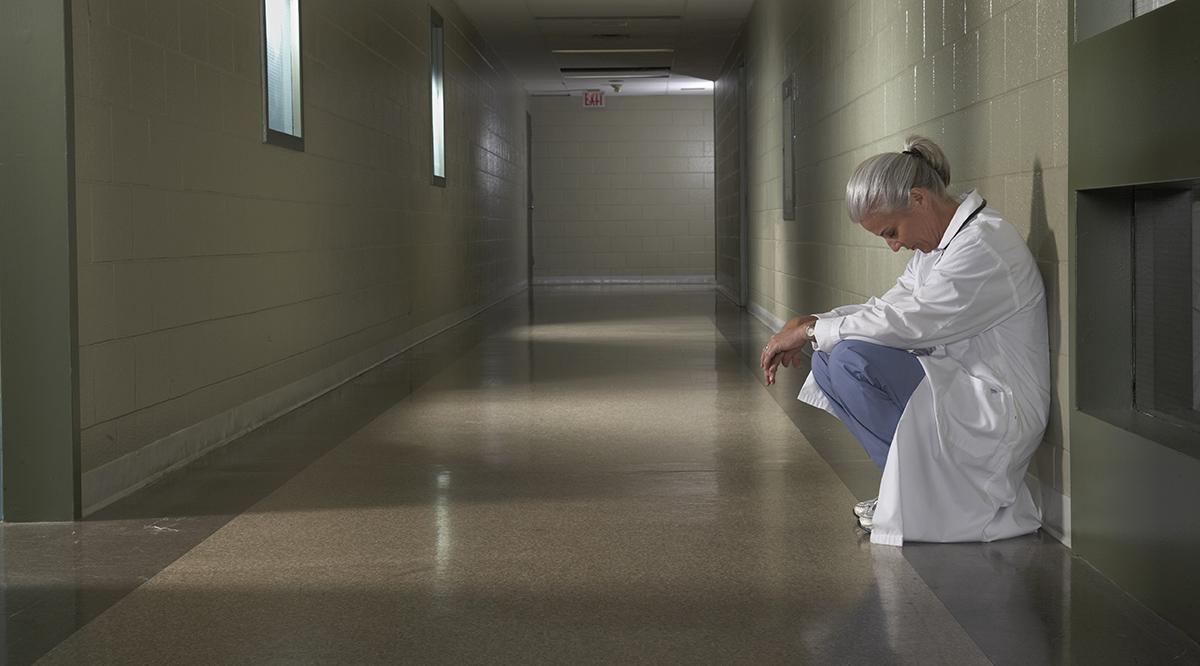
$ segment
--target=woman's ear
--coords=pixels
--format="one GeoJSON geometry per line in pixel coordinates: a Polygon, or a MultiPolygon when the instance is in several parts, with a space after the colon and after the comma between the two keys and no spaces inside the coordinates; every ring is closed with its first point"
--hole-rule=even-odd
{"type": "Polygon", "coordinates": [[[910,191],[910,203],[911,207],[921,207],[926,201],[926,192],[921,188],[914,187],[910,191]]]}

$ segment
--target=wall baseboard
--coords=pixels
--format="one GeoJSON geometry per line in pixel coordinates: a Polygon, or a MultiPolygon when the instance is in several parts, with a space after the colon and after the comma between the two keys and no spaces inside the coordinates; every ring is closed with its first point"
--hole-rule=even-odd
{"type": "Polygon", "coordinates": [[[723,284],[717,282],[716,287],[717,293],[729,300],[732,304],[740,306],[737,295],[733,291],[723,284]]]}
{"type": "Polygon", "coordinates": [[[760,321],[770,329],[775,332],[779,331],[786,322],[778,318],[769,312],[756,302],[751,301],[747,309],[751,315],[760,321]]]}
{"type": "Polygon", "coordinates": [[[716,285],[714,275],[701,274],[701,275],[643,276],[553,276],[535,277],[533,283],[536,286],[602,285],[716,285]]]}
{"type": "Polygon", "coordinates": [[[421,325],[392,340],[370,348],[321,371],[181,430],[83,474],[81,481],[83,515],[89,515],[141,489],[165,475],[310,402],[384,363],[401,353],[442,332],[474,317],[486,310],[526,290],[527,285],[523,280],[483,305],[469,306],[421,325]]]}
{"type": "Polygon", "coordinates": [[[1042,511],[1042,530],[1069,548],[1071,547],[1071,498],[1062,494],[1050,486],[1045,486],[1035,477],[1027,474],[1026,482],[1034,496],[1036,502],[1042,511]]]}

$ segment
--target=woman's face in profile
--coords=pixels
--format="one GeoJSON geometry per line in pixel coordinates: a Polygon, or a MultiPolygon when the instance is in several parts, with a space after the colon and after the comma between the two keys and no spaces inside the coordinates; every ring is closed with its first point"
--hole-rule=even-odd
{"type": "Polygon", "coordinates": [[[914,189],[911,204],[907,210],[884,213],[870,213],[861,220],[861,226],[869,232],[882,238],[893,252],[897,252],[901,249],[929,252],[935,250],[941,240],[941,234],[937,230],[937,221],[929,199],[923,192],[914,189]]]}

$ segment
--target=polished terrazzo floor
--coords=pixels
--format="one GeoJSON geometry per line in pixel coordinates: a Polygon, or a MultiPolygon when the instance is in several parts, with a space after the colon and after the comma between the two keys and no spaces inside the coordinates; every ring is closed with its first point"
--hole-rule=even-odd
{"type": "Polygon", "coordinates": [[[6,663],[393,663],[1162,663],[1200,663],[1197,644],[1128,598],[1056,542],[1040,535],[995,544],[871,546],[855,528],[849,508],[878,482],[878,475],[833,419],[793,400],[802,370],[766,389],[752,366],[768,331],[707,288],[546,288],[514,298],[78,525],[3,527],[6,663]]]}

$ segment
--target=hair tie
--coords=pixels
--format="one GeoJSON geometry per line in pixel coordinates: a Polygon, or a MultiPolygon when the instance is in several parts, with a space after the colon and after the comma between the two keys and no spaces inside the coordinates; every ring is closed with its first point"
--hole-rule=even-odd
{"type": "Polygon", "coordinates": [[[905,150],[900,154],[905,154],[910,155],[918,159],[933,168],[933,165],[928,158],[919,152],[914,150],[908,149],[910,150],[905,150]]]}

